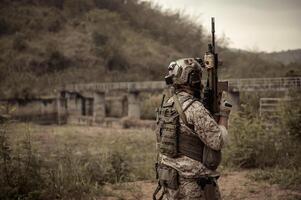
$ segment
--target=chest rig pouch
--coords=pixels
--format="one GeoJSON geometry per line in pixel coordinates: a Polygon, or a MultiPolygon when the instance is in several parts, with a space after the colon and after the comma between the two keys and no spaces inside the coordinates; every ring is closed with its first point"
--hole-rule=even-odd
{"type": "Polygon", "coordinates": [[[174,158],[178,156],[178,143],[179,121],[179,115],[176,110],[173,102],[164,102],[166,103],[162,103],[161,107],[157,109],[157,128],[156,132],[158,149],[161,154],[174,158]]]}

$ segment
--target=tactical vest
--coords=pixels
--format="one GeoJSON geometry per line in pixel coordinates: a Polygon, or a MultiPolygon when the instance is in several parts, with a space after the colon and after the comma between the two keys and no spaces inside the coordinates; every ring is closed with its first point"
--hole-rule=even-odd
{"type": "MultiPolygon", "coordinates": [[[[193,98],[183,110],[182,107],[183,103],[192,97],[181,97],[179,100],[175,94],[174,98],[174,102],[162,102],[161,107],[157,109],[157,127],[156,131],[157,143],[157,148],[161,154],[173,158],[183,155],[203,163],[209,169],[215,170],[220,163],[221,159],[221,152],[213,150],[206,146],[194,132],[193,125],[189,125],[184,112],[195,100],[193,98]],[[180,125],[180,117],[184,124],[180,125]]],[[[157,162],[156,165],[156,179],[158,179],[158,185],[153,195],[153,200],[162,200],[167,188],[177,190],[179,186],[179,175],[176,169],[157,162]],[[163,191],[158,199],[156,196],[163,187],[163,191]]],[[[203,189],[205,184],[210,184],[207,179],[201,178],[197,180],[203,182],[199,182],[203,189]]]]}
{"type": "MultiPolygon", "coordinates": [[[[183,128],[180,124],[180,115],[176,107],[176,102],[164,102],[161,106],[157,111],[157,129],[156,133],[157,137],[157,146],[160,153],[171,158],[175,158],[181,155],[184,155],[193,159],[201,162],[203,161],[203,157],[204,143],[194,134],[190,134],[187,132],[193,130],[193,125],[187,125],[190,127],[183,128]]],[[[190,99],[191,101],[191,97],[182,97],[178,99],[181,105],[190,99]]],[[[193,102],[197,99],[193,99],[183,110],[184,113],[193,102]]]]}

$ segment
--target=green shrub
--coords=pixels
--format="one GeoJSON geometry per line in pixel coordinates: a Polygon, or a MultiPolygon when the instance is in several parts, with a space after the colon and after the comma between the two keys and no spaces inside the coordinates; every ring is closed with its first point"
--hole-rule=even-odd
{"type": "Polygon", "coordinates": [[[21,33],[16,33],[16,34],[13,41],[13,48],[18,51],[20,51],[24,50],[27,46],[27,44],[25,40],[25,35],[21,33]]]}
{"type": "Polygon", "coordinates": [[[64,0],[63,7],[64,11],[68,14],[73,17],[78,16],[85,13],[86,12],[93,8],[93,1],[81,0],[64,0]]]}
{"type": "Polygon", "coordinates": [[[293,94],[290,100],[284,104],[280,105],[280,111],[279,120],[275,122],[277,122],[279,128],[279,132],[281,140],[277,144],[283,153],[281,158],[284,158],[281,161],[281,166],[289,168],[296,168],[301,166],[301,100],[301,93],[297,91],[292,91],[294,95],[293,94]]]}
{"type": "Polygon", "coordinates": [[[276,183],[288,188],[296,189],[300,184],[301,148],[300,144],[301,144],[300,136],[301,110],[300,100],[298,98],[298,94],[294,94],[297,99],[287,102],[283,105],[280,105],[279,110],[274,117],[277,120],[269,121],[269,126],[266,125],[267,121],[263,118],[259,118],[246,107],[244,111],[231,116],[230,127],[229,131],[231,143],[225,148],[223,165],[230,166],[246,168],[261,168],[251,176],[255,180],[266,180],[272,183],[276,183]]]}
{"type": "Polygon", "coordinates": [[[107,35],[94,31],[92,34],[92,38],[94,43],[97,48],[97,49],[102,46],[106,45],[106,43],[107,43],[109,39],[107,35]]]}
{"type": "MultiPolygon", "coordinates": [[[[229,131],[230,135],[231,143],[225,150],[225,164],[233,165],[239,167],[254,168],[258,167],[261,168],[278,166],[284,168],[295,168],[301,165],[301,149],[300,145],[301,141],[300,139],[301,110],[301,105],[298,98],[288,102],[284,105],[280,105],[279,110],[274,117],[269,116],[269,119],[271,118],[276,119],[272,121],[265,118],[260,118],[247,106],[242,108],[244,110],[231,116],[230,127],[229,131]]],[[[299,96],[295,94],[295,98],[299,96]]]]}
{"type": "Polygon", "coordinates": [[[301,142],[301,96],[300,92],[296,92],[298,93],[294,93],[294,95],[292,99],[284,104],[285,105],[281,105],[280,110],[281,126],[282,130],[286,132],[286,134],[295,139],[301,142]]]}
{"type": "Polygon", "coordinates": [[[272,130],[268,131],[265,129],[264,125],[260,119],[256,117],[249,118],[240,114],[232,116],[230,124],[230,129],[229,131],[231,139],[230,145],[226,148],[225,152],[225,156],[224,163],[227,165],[231,165],[239,167],[248,168],[263,167],[274,166],[277,162],[279,154],[278,149],[277,151],[275,140],[277,136],[273,132],[272,130]]]}
{"type": "Polygon", "coordinates": [[[57,72],[61,72],[71,66],[72,62],[69,58],[64,55],[57,47],[49,47],[47,50],[45,57],[41,59],[42,58],[35,59],[34,57],[30,62],[29,67],[28,67],[31,73],[33,73],[37,76],[54,74],[57,72]]]}
{"type": "Polygon", "coordinates": [[[147,95],[143,96],[143,99],[141,107],[141,117],[144,119],[156,119],[156,107],[157,109],[160,105],[162,100],[162,94],[157,95],[159,94],[154,95],[150,94],[151,95],[147,95]]]}
{"type": "Polygon", "coordinates": [[[0,19],[0,36],[2,36],[6,34],[10,34],[10,33],[14,31],[12,29],[11,31],[11,26],[9,24],[5,19],[1,18],[0,19]]]}

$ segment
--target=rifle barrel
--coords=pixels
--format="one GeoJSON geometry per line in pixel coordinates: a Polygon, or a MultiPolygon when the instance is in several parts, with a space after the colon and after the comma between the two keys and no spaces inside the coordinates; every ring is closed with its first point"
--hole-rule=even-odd
{"type": "Polygon", "coordinates": [[[215,19],[213,16],[211,19],[211,25],[212,37],[212,41],[213,53],[215,53],[215,19]]]}

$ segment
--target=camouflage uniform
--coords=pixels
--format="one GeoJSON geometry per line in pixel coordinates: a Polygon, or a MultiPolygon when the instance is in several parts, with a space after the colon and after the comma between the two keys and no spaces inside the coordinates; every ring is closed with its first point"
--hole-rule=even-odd
{"type": "MultiPolygon", "coordinates": [[[[205,194],[201,187],[197,182],[197,178],[204,177],[216,177],[220,175],[218,173],[207,168],[200,162],[190,158],[186,156],[180,156],[176,158],[172,158],[164,155],[159,153],[159,163],[164,164],[173,168],[177,170],[179,174],[179,188],[176,190],[166,188],[166,193],[163,198],[167,200],[183,199],[196,200],[205,199],[205,194]]],[[[206,145],[215,150],[219,150],[223,147],[227,132],[226,127],[218,125],[216,121],[211,117],[209,113],[199,101],[194,101],[185,111],[188,123],[194,125],[194,130],[197,135],[204,143],[206,145]]],[[[185,101],[182,106],[183,110],[189,104],[193,101],[193,96],[185,92],[181,92],[176,95],[180,98],[190,96],[189,100],[185,101]]],[[[221,199],[219,189],[217,184],[215,190],[215,199],[221,199]]],[[[181,132],[187,134],[192,134],[187,132],[182,128],[184,123],[180,119],[181,129],[180,127],[181,132]]],[[[168,100],[170,102],[174,100],[172,98],[168,100]]]]}

